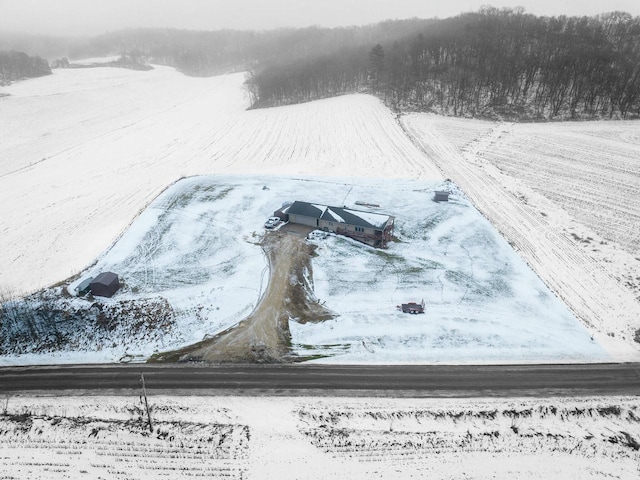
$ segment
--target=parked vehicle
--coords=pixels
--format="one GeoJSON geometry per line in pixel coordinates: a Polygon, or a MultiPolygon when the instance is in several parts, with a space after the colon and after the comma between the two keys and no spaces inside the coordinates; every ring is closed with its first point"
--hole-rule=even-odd
{"type": "Polygon", "coordinates": [[[320,230],[315,230],[311,232],[310,232],[307,237],[309,240],[324,239],[328,237],[328,233],[324,231],[320,230]]]}
{"type": "Polygon", "coordinates": [[[280,222],[281,221],[279,217],[271,217],[265,222],[264,227],[268,229],[272,229],[276,227],[280,222]]]}

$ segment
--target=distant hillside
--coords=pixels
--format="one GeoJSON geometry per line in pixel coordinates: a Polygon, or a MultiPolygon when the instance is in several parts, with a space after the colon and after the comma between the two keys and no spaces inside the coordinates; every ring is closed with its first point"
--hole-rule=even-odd
{"type": "Polygon", "coordinates": [[[617,12],[595,17],[536,17],[519,10],[484,8],[479,12],[431,22],[410,33],[373,41],[365,51],[361,45],[346,45],[339,51],[328,54],[312,52],[302,60],[297,59],[262,62],[248,82],[255,108],[292,103],[357,91],[366,91],[380,96],[391,107],[399,111],[432,111],[451,115],[519,119],[581,118],[631,118],[640,116],[640,18],[617,12]]]}
{"type": "Polygon", "coordinates": [[[238,31],[232,30],[210,31],[192,31],[172,29],[126,29],[88,38],[56,38],[41,36],[0,34],[0,49],[20,50],[32,55],[40,55],[51,61],[65,56],[72,60],[93,57],[120,55],[133,55],[144,56],[154,63],[172,66],[189,75],[205,76],[243,70],[261,70],[267,65],[303,60],[321,55],[335,55],[346,48],[363,47],[363,52],[377,41],[390,41],[408,33],[416,32],[434,21],[413,19],[401,21],[389,21],[367,26],[336,28],[332,29],[313,27],[298,29],[287,28],[268,31],[238,31]]]}
{"type": "Polygon", "coordinates": [[[192,31],[169,29],[129,29],[88,38],[0,37],[0,49],[7,45],[31,54],[42,54],[50,60],[63,56],[73,59],[112,55],[136,56],[157,64],[173,66],[187,75],[208,76],[246,70],[251,73],[246,85],[254,109],[301,102],[355,92],[367,92],[378,96],[396,111],[430,111],[449,115],[529,120],[556,119],[635,118],[640,116],[640,18],[619,11],[592,17],[539,17],[525,13],[523,9],[500,9],[484,7],[478,11],[446,19],[417,19],[386,21],[374,25],[333,28],[282,29],[270,31],[192,31]]]}
{"type": "Polygon", "coordinates": [[[0,51],[0,85],[6,85],[16,80],[36,77],[51,74],[51,70],[47,61],[39,57],[31,57],[22,52],[12,51],[0,51]]]}

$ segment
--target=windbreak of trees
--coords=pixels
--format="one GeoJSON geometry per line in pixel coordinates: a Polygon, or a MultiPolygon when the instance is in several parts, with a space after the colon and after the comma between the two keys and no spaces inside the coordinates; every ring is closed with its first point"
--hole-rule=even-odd
{"type": "Polygon", "coordinates": [[[346,92],[360,91],[367,86],[367,55],[365,47],[318,57],[302,58],[294,62],[287,61],[271,62],[261,67],[260,73],[251,75],[246,83],[251,102],[253,108],[304,102],[337,95],[346,92]]]}
{"type": "Polygon", "coordinates": [[[22,52],[12,51],[0,51],[0,85],[6,85],[16,80],[41,76],[51,74],[51,70],[47,61],[39,57],[31,57],[22,52]]]}
{"type": "Polygon", "coordinates": [[[343,49],[330,56],[319,56],[275,64],[266,62],[255,72],[247,83],[256,107],[286,104],[364,90],[380,95],[391,107],[401,110],[427,110],[456,115],[526,118],[562,118],[627,117],[640,115],[640,18],[617,12],[594,17],[538,17],[524,13],[521,9],[498,9],[486,7],[477,12],[432,22],[413,34],[370,44],[365,52],[360,46],[343,49]]]}

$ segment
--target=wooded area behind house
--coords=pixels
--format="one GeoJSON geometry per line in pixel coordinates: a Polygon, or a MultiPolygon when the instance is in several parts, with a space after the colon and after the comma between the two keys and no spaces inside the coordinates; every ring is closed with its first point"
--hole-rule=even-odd
{"type": "Polygon", "coordinates": [[[128,29],[88,38],[72,39],[0,35],[0,50],[17,49],[52,60],[59,57],[80,58],[118,54],[148,62],[172,66],[188,75],[207,76],[248,70],[247,88],[253,108],[284,105],[355,92],[368,92],[378,96],[397,111],[431,111],[450,115],[518,119],[634,118],[640,116],[640,18],[619,11],[592,17],[539,17],[517,9],[484,7],[478,11],[444,19],[418,19],[387,21],[372,25],[328,29],[315,27],[266,31],[192,31],[165,29],[128,29]]]}
{"type": "Polygon", "coordinates": [[[640,113],[640,18],[621,13],[613,13],[595,17],[537,17],[518,10],[500,10],[489,8],[477,12],[428,23],[416,32],[385,42],[378,42],[365,51],[360,44],[329,55],[317,55],[298,60],[267,64],[253,74],[248,83],[256,106],[281,105],[357,91],[368,91],[382,97],[390,107],[398,110],[430,111],[461,116],[486,116],[524,119],[563,118],[637,117],[640,113]]]}

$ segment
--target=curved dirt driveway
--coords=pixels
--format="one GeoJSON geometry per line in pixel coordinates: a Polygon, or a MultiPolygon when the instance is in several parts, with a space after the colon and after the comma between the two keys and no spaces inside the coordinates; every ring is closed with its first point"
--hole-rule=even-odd
{"type": "Polygon", "coordinates": [[[159,354],[151,358],[151,362],[180,362],[193,361],[215,363],[275,363],[296,360],[289,356],[290,335],[289,320],[294,319],[299,322],[322,321],[334,316],[318,303],[313,294],[312,281],[312,273],[310,259],[313,254],[314,247],[306,242],[303,236],[283,231],[266,232],[261,245],[269,261],[270,278],[267,288],[255,309],[250,315],[235,325],[213,337],[176,351],[159,354]]]}

